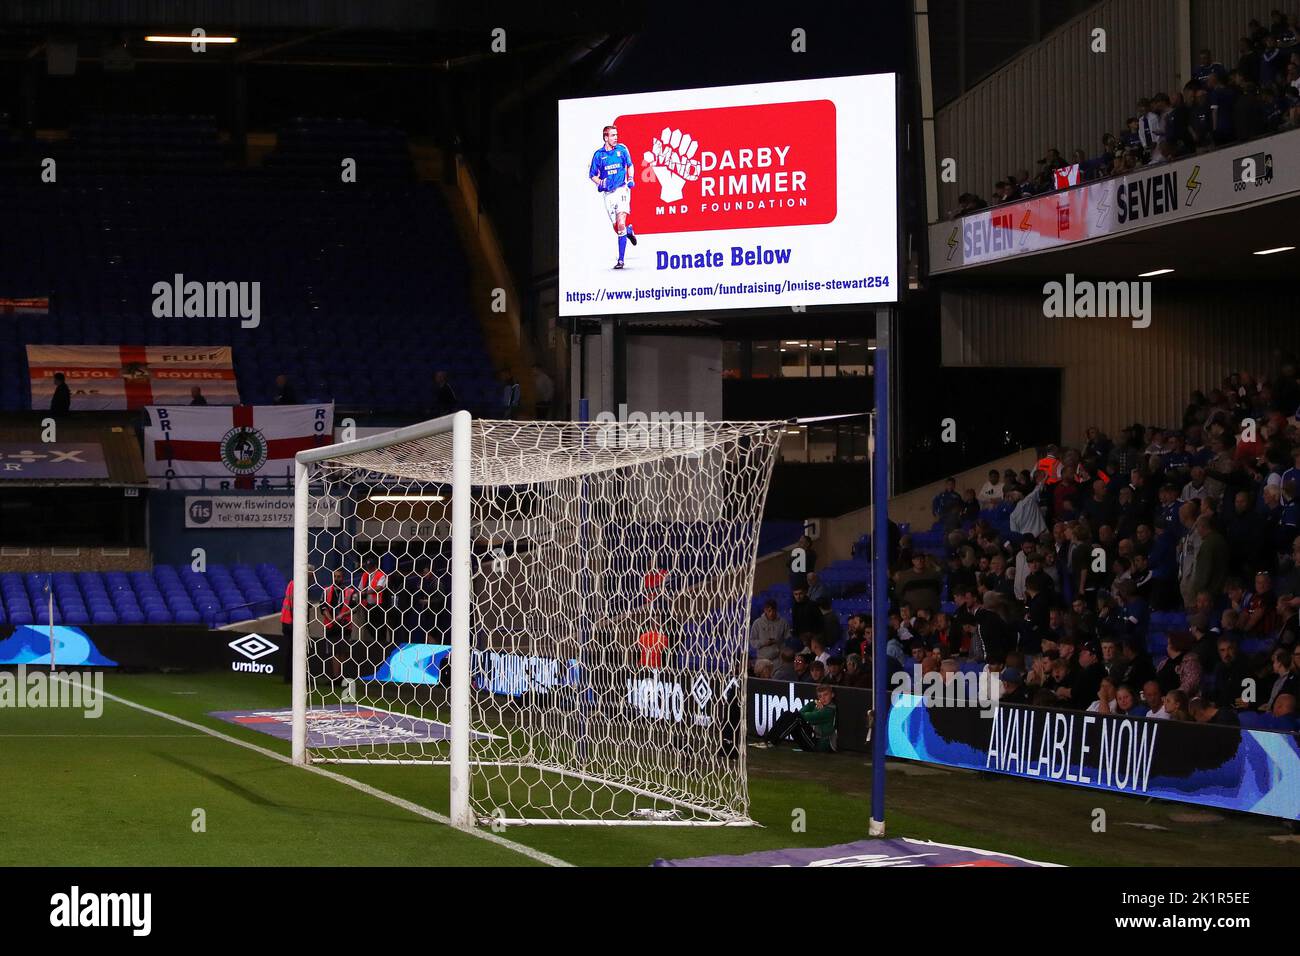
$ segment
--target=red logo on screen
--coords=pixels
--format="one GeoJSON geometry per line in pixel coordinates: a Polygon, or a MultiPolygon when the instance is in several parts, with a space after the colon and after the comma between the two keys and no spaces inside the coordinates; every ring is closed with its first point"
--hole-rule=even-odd
{"type": "Polygon", "coordinates": [[[626,145],[638,170],[635,187],[631,191],[631,218],[638,234],[646,234],[829,223],[836,217],[836,110],[830,99],[801,102],[627,115],[614,119],[620,143],[626,145]]]}

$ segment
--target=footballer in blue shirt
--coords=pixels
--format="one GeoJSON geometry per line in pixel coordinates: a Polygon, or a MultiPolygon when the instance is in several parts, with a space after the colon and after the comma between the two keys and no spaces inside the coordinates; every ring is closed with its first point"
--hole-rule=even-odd
{"type": "Polygon", "coordinates": [[[613,268],[624,269],[624,256],[627,243],[638,244],[633,228],[627,221],[630,208],[630,190],[634,184],[635,170],[628,148],[618,143],[618,132],[615,126],[606,126],[603,130],[604,146],[594,152],[589,169],[589,177],[603,197],[606,209],[618,241],[618,260],[613,268]]]}

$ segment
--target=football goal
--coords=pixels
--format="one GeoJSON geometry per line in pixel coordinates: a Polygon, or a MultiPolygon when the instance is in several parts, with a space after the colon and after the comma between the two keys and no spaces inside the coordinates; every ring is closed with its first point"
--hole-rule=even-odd
{"type": "Polygon", "coordinates": [[[739,825],[751,824],[745,762],[747,639],[759,529],[782,422],[523,422],[482,420],[460,413],[406,428],[299,453],[296,467],[293,676],[293,758],[296,763],[449,764],[451,817],[457,826],[530,824],[739,825]]]}

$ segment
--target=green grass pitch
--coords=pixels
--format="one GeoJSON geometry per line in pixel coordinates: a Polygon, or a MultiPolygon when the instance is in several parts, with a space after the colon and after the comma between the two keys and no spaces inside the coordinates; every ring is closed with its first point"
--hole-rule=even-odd
{"type": "MultiPolygon", "coordinates": [[[[86,720],[78,710],[0,709],[0,865],[507,866],[546,865],[509,846],[477,838],[366,793],[182,725],[108,699],[101,719],[86,720]],[[196,810],[201,810],[205,832],[196,832],[196,810]]],[[[889,835],[938,840],[1070,865],[1295,865],[1296,847],[1287,822],[1225,812],[1206,822],[1191,807],[1003,777],[890,762],[886,811],[889,835]],[[1095,810],[1105,810],[1106,832],[1094,832],[1095,810]]],[[[871,767],[862,754],[803,754],[782,750],[749,752],[753,828],[595,827],[510,827],[502,837],[575,865],[645,866],[657,859],[746,852],[783,847],[830,845],[866,837],[871,767]]],[[[276,680],[221,674],[110,674],[103,689],[114,695],[287,756],[289,743],[206,716],[210,711],[287,708],[290,688],[276,680]]],[[[439,814],[448,812],[447,768],[346,765],[328,768],[439,814]]]]}

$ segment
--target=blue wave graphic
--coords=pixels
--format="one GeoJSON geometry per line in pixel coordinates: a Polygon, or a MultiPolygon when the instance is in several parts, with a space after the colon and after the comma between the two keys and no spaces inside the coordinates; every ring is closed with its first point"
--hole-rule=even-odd
{"type": "MultiPolygon", "coordinates": [[[[22,625],[15,628],[12,636],[0,641],[0,665],[51,665],[51,628],[47,625],[22,625]]],[[[117,667],[118,663],[103,655],[85,632],[75,627],[55,625],[53,629],[55,667],[77,666],[117,667]]]]}
{"type": "Polygon", "coordinates": [[[441,667],[450,653],[450,645],[430,644],[405,644],[397,648],[372,676],[362,679],[370,681],[417,684],[436,684],[440,682],[441,667]]]}
{"type": "MultiPolygon", "coordinates": [[[[944,738],[934,727],[930,711],[920,699],[903,696],[892,704],[888,718],[888,751],[891,756],[1053,782],[1143,796],[1163,798],[1290,819],[1300,819],[1300,741],[1292,734],[1242,729],[1238,744],[1222,763],[1184,774],[1152,773],[1144,788],[1125,788],[1097,782],[1041,777],[1016,769],[1002,769],[989,765],[987,751],[962,741],[944,738]]],[[[1077,776],[1083,768],[1075,758],[1065,764],[1069,772],[1077,776]]]]}

